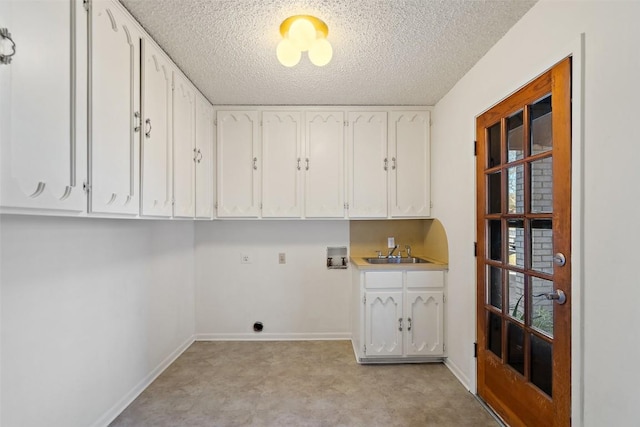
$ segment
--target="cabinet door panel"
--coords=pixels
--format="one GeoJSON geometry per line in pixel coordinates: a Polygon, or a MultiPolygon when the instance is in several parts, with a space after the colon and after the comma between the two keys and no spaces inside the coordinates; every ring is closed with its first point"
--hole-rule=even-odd
{"type": "Polygon", "coordinates": [[[262,185],[262,217],[302,217],[302,194],[301,181],[303,161],[301,157],[301,114],[297,112],[263,112],[262,147],[263,158],[262,185]]]}
{"type": "Polygon", "coordinates": [[[305,141],[306,145],[305,170],[305,217],[344,217],[344,207],[345,203],[344,192],[344,114],[340,112],[307,112],[306,117],[306,126],[305,141]]]}
{"type": "Polygon", "coordinates": [[[174,71],[173,112],[173,190],[174,200],[173,213],[174,217],[184,217],[191,218],[195,216],[195,169],[196,161],[199,157],[195,145],[195,98],[196,90],[179,71],[174,71]]]}
{"type": "Polygon", "coordinates": [[[139,155],[140,131],[137,127],[140,123],[140,35],[134,22],[121,10],[120,6],[111,1],[94,1],[92,5],[91,28],[91,150],[90,166],[92,188],[90,195],[89,211],[100,213],[138,214],[140,206],[139,197],[139,155]]]}
{"type": "Polygon", "coordinates": [[[387,112],[349,112],[347,169],[348,173],[348,200],[350,217],[375,218],[387,218],[387,171],[389,167],[387,156],[387,112]]]}
{"type": "Polygon", "coordinates": [[[196,186],[196,218],[213,218],[214,188],[214,182],[213,178],[214,174],[214,127],[213,123],[214,113],[213,108],[209,102],[201,95],[197,93],[196,100],[196,186]]]}
{"type": "MultiPolygon", "coordinates": [[[[0,2],[0,26],[9,30],[16,45],[16,52],[10,65],[0,65],[0,167],[1,174],[0,205],[8,213],[15,209],[34,209],[79,212],[86,210],[86,199],[82,188],[86,175],[86,114],[74,114],[86,110],[86,23],[80,2],[71,0],[51,2],[11,0],[0,2]]],[[[4,43],[5,53],[9,53],[9,43],[4,43]]]]}
{"type": "Polygon", "coordinates": [[[406,111],[391,113],[390,152],[391,181],[390,201],[391,217],[426,217],[430,215],[430,146],[429,142],[430,120],[429,112],[423,111],[406,111]]]}
{"type": "Polygon", "coordinates": [[[407,290],[407,304],[405,310],[408,324],[407,331],[407,343],[406,354],[409,356],[437,356],[444,354],[443,341],[443,336],[444,332],[443,323],[443,291],[423,291],[407,290]]]}
{"type": "Polygon", "coordinates": [[[157,46],[147,40],[143,40],[143,69],[142,92],[143,96],[142,151],[142,215],[170,217],[172,213],[172,115],[172,65],[157,46]]]}
{"type": "Polygon", "coordinates": [[[404,322],[402,308],[402,291],[382,292],[380,291],[366,292],[365,321],[365,342],[366,348],[365,355],[370,356],[401,356],[403,352],[402,343],[402,332],[405,326],[404,322]]]}
{"type": "Polygon", "coordinates": [[[217,120],[217,177],[218,217],[258,217],[260,213],[259,199],[260,195],[260,176],[261,170],[258,127],[259,127],[258,115],[257,111],[218,111],[217,120]]]}

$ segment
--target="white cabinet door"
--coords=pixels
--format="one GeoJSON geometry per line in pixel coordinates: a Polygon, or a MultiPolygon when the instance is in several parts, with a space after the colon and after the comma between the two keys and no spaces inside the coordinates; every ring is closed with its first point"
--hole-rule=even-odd
{"type": "Polygon", "coordinates": [[[298,218],[302,216],[302,186],[301,182],[303,158],[301,151],[301,112],[290,111],[286,112],[263,112],[262,119],[262,217],[287,217],[298,218]]]}
{"type": "Polygon", "coordinates": [[[90,122],[90,153],[89,166],[91,187],[89,205],[89,212],[138,215],[140,209],[139,190],[140,116],[140,45],[141,35],[135,22],[124,12],[119,4],[111,0],[97,0],[92,2],[90,28],[91,44],[90,59],[91,87],[90,122]]]}
{"type": "Polygon", "coordinates": [[[365,316],[365,356],[401,356],[403,352],[402,340],[404,327],[403,310],[402,303],[403,295],[403,291],[366,291],[365,316]]]}
{"type": "Polygon", "coordinates": [[[260,179],[261,169],[259,137],[259,120],[257,111],[217,111],[217,217],[258,217],[260,213],[260,179]]]}
{"type": "Polygon", "coordinates": [[[196,162],[199,156],[196,147],[195,129],[196,123],[196,90],[181,72],[174,70],[173,75],[173,153],[173,195],[174,199],[173,212],[174,217],[194,218],[196,204],[195,197],[195,174],[196,162]]]}
{"type": "Polygon", "coordinates": [[[347,157],[348,189],[348,211],[350,217],[373,218],[386,218],[388,198],[387,186],[388,170],[389,166],[387,156],[387,112],[348,112],[348,153],[347,157]]]}
{"type": "Polygon", "coordinates": [[[212,106],[201,94],[196,93],[196,117],[195,121],[196,131],[196,181],[195,185],[196,195],[196,217],[204,219],[213,217],[214,191],[214,127],[213,123],[214,117],[214,111],[212,106]]]}
{"type": "MultiPolygon", "coordinates": [[[[0,65],[0,206],[4,212],[34,209],[45,211],[65,211],[74,215],[86,210],[86,197],[82,187],[86,177],[86,62],[87,19],[80,0],[44,1],[0,0],[0,27],[8,29],[16,45],[15,54],[10,65],[0,65]]],[[[10,53],[9,41],[3,42],[4,54],[10,53]]]]}
{"type": "Polygon", "coordinates": [[[171,217],[172,213],[172,124],[172,74],[173,66],[159,48],[152,41],[143,39],[142,45],[143,57],[142,84],[142,108],[143,114],[142,133],[142,168],[141,173],[142,215],[171,217]]]}
{"type": "Polygon", "coordinates": [[[305,175],[305,217],[344,217],[345,211],[345,202],[344,191],[345,187],[344,174],[344,112],[306,112],[305,137],[306,152],[304,161],[305,175]]]}
{"type": "Polygon", "coordinates": [[[408,289],[406,295],[405,316],[407,320],[406,339],[406,354],[409,356],[439,356],[444,354],[443,340],[444,334],[443,319],[444,321],[443,308],[443,291],[434,291],[414,290],[408,289]]]}
{"type": "Polygon", "coordinates": [[[391,113],[389,139],[389,159],[391,171],[390,184],[390,212],[392,217],[428,217],[430,213],[430,115],[428,111],[401,111],[391,113]]]}

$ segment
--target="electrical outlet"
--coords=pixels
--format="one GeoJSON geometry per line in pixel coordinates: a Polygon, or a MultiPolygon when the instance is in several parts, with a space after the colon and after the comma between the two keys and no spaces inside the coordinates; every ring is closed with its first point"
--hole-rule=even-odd
{"type": "Polygon", "coordinates": [[[286,264],[286,254],[284,253],[279,253],[279,264],[286,264]]]}
{"type": "Polygon", "coordinates": [[[394,237],[388,237],[388,248],[394,248],[395,246],[395,241],[394,237]]]}
{"type": "Polygon", "coordinates": [[[252,256],[246,253],[242,253],[241,256],[241,264],[251,264],[252,262],[252,256]]]}

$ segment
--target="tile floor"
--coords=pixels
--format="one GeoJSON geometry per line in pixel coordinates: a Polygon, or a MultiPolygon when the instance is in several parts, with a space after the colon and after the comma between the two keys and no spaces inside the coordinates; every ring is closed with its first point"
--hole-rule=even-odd
{"type": "Polygon", "coordinates": [[[500,426],[443,364],[357,365],[349,341],[304,341],[300,342],[196,342],[189,348],[112,423],[110,427],[139,426],[168,427],[197,426],[460,426],[500,426]]]}

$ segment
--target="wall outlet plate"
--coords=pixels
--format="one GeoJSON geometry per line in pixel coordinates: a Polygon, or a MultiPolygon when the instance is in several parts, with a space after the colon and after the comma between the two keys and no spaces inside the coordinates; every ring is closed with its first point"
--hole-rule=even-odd
{"type": "Polygon", "coordinates": [[[286,264],[286,254],[284,253],[279,253],[278,260],[279,258],[279,264],[286,264]]]}
{"type": "Polygon", "coordinates": [[[240,263],[243,264],[251,264],[252,262],[252,257],[251,255],[246,253],[242,253],[240,263]]]}
{"type": "Polygon", "coordinates": [[[395,238],[393,237],[388,237],[388,248],[394,248],[395,246],[395,238]]]}

